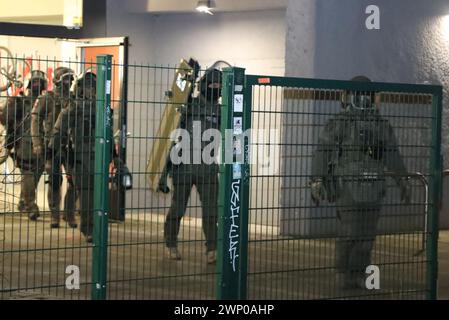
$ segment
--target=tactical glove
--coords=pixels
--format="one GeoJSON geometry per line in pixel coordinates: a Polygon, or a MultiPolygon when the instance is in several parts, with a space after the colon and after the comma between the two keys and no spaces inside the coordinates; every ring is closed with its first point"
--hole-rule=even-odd
{"type": "Polygon", "coordinates": [[[44,149],[42,145],[37,145],[33,146],[33,151],[34,155],[39,156],[37,157],[41,157],[44,153],[44,149]]]}
{"type": "Polygon", "coordinates": [[[168,175],[167,171],[164,171],[164,172],[162,175],[158,185],[158,191],[162,192],[163,193],[167,194],[171,191],[170,190],[168,186],[168,183],[167,178],[168,180],[168,175]]]}
{"type": "Polygon", "coordinates": [[[310,182],[311,194],[312,201],[313,201],[316,206],[318,206],[320,201],[326,199],[326,192],[322,179],[314,179],[314,180],[310,182]]]}

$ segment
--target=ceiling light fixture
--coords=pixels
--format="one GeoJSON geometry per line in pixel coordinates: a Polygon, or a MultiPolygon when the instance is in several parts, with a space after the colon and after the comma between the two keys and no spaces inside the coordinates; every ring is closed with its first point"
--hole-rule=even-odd
{"type": "Polygon", "coordinates": [[[206,13],[212,15],[214,14],[211,11],[211,10],[213,7],[212,1],[208,0],[200,0],[197,5],[196,10],[202,13],[206,13]]]}

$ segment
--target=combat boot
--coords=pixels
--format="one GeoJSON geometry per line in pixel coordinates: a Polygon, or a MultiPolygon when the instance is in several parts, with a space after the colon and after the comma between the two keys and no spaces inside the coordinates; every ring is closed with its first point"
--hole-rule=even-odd
{"type": "Polygon", "coordinates": [[[20,199],[18,203],[17,208],[19,212],[24,212],[26,210],[25,203],[23,199],[20,199]]]}
{"type": "Polygon", "coordinates": [[[181,260],[181,254],[179,252],[177,247],[168,247],[166,253],[168,259],[175,260],[181,260]]]}
{"type": "Polygon", "coordinates": [[[341,287],[343,290],[360,289],[366,289],[365,282],[365,277],[361,274],[357,272],[347,272],[340,274],[341,287]]]}
{"type": "Polygon", "coordinates": [[[30,207],[32,208],[27,208],[27,206],[25,206],[25,210],[29,212],[28,215],[28,216],[31,221],[36,221],[40,215],[38,206],[35,204],[34,204],[30,207]]]}
{"type": "Polygon", "coordinates": [[[52,212],[51,215],[51,228],[59,228],[60,224],[60,220],[59,213],[56,213],[52,212]]]}
{"type": "Polygon", "coordinates": [[[77,228],[77,223],[75,218],[72,212],[72,214],[71,214],[66,214],[63,218],[64,222],[65,220],[67,224],[68,224],[70,228],[77,228]]]}
{"type": "Polygon", "coordinates": [[[207,251],[206,256],[207,265],[208,264],[212,264],[216,263],[217,258],[216,255],[216,250],[210,250],[212,251],[207,251]]]}

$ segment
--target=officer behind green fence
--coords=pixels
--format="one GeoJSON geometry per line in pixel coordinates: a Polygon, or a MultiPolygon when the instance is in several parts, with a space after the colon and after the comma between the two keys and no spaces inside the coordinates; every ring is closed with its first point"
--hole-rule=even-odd
{"type": "Polygon", "coordinates": [[[56,122],[49,144],[50,152],[55,154],[55,158],[59,156],[57,152],[62,152],[61,146],[67,146],[69,142],[73,144],[74,156],[73,162],[74,166],[72,175],[75,188],[80,200],[80,229],[86,238],[86,242],[92,242],[93,222],[93,199],[95,135],[96,83],[96,76],[91,70],[87,70],[74,82],[73,91],[75,98],[71,100],[67,108],[62,109],[56,122]]]}
{"type": "Polygon", "coordinates": [[[178,250],[177,241],[181,220],[185,213],[188,201],[193,185],[195,185],[199,195],[202,206],[202,226],[206,241],[206,260],[209,265],[216,262],[217,220],[218,210],[217,206],[218,190],[218,165],[215,161],[211,164],[206,164],[202,161],[198,164],[194,164],[192,160],[195,144],[201,145],[201,151],[204,149],[206,142],[194,141],[193,131],[195,126],[201,126],[201,134],[208,129],[220,129],[220,106],[218,101],[221,95],[221,83],[222,73],[217,69],[208,69],[200,80],[199,85],[200,93],[198,97],[191,99],[183,113],[180,128],[188,131],[190,138],[190,163],[173,164],[169,165],[169,173],[172,178],[174,190],[173,190],[171,206],[165,220],[164,235],[167,248],[167,255],[169,259],[180,260],[181,256],[178,250]]]}
{"type": "Polygon", "coordinates": [[[64,206],[65,216],[63,217],[71,228],[76,228],[77,226],[74,214],[74,208],[76,200],[76,196],[75,189],[73,185],[72,172],[73,151],[70,144],[66,145],[55,146],[54,152],[57,156],[48,152],[48,143],[61,110],[67,107],[71,98],[70,88],[74,77],[74,71],[66,67],[58,67],[54,73],[54,91],[49,91],[39,97],[34,105],[31,117],[31,129],[34,154],[40,158],[45,158],[45,169],[49,175],[48,201],[51,212],[51,228],[58,228],[60,221],[60,211],[62,176],[61,165],[63,165],[66,173],[67,181],[67,189],[64,202],[64,206]]]}
{"type": "Polygon", "coordinates": [[[35,101],[47,87],[47,83],[46,74],[39,70],[32,70],[25,84],[25,93],[21,92],[18,96],[8,98],[5,108],[2,112],[1,122],[6,128],[6,147],[14,160],[15,166],[20,169],[22,175],[20,196],[18,206],[18,211],[27,213],[31,220],[36,220],[39,216],[39,209],[36,203],[36,190],[38,182],[42,174],[44,166],[43,159],[35,155],[32,150],[31,121],[31,112],[35,101]]]}
{"type": "MultiPolygon", "coordinates": [[[[393,130],[388,121],[382,118],[376,105],[374,92],[356,92],[350,90],[342,93],[342,111],[328,121],[320,135],[317,149],[313,156],[311,190],[312,199],[317,206],[322,199],[337,203],[337,215],[336,268],[342,282],[342,287],[347,289],[356,288],[365,288],[366,267],[370,265],[372,248],[375,240],[377,227],[382,201],[386,193],[386,169],[392,172],[392,177],[400,187],[401,201],[409,203],[410,199],[410,189],[406,167],[401,157],[393,130]]],[[[371,82],[368,78],[361,75],[350,80],[362,82],[371,82]]]]}

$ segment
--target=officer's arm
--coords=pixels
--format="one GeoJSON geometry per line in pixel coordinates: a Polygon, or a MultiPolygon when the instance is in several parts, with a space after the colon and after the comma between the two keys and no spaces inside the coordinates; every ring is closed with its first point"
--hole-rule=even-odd
{"type": "Polygon", "coordinates": [[[10,150],[13,148],[15,135],[16,116],[18,119],[18,112],[22,110],[16,105],[21,101],[14,97],[9,97],[2,111],[1,121],[2,125],[6,128],[6,148],[10,150]]]}
{"type": "Polygon", "coordinates": [[[407,176],[407,170],[404,162],[399,150],[399,148],[396,137],[394,133],[393,129],[389,123],[387,123],[386,127],[387,133],[388,131],[387,141],[385,149],[385,163],[387,170],[395,173],[394,177],[393,177],[396,182],[399,183],[400,179],[407,176]]]}
{"type": "Polygon", "coordinates": [[[338,117],[333,119],[329,120],[321,132],[319,136],[318,143],[316,150],[313,156],[312,167],[312,179],[322,178],[323,180],[328,174],[328,167],[330,162],[336,160],[335,158],[338,154],[338,148],[339,138],[342,134],[339,134],[340,128],[338,117]]]}
{"type": "Polygon", "coordinates": [[[44,148],[44,142],[42,129],[40,124],[41,124],[44,118],[45,114],[47,110],[47,100],[44,96],[40,96],[35,102],[32,110],[31,117],[31,129],[32,141],[33,147],[39,147],[44,148]]]}
{"type": "Polygon", "coordinates": [[[69,107],[62,109],[57,119],[50,139],[49,148],[52,150],[60,150],[62,146],[66,146],[68,139],[68,132],[70,124],[69,121],[75,118],[74,111],[75,108],[69,107]]]}

